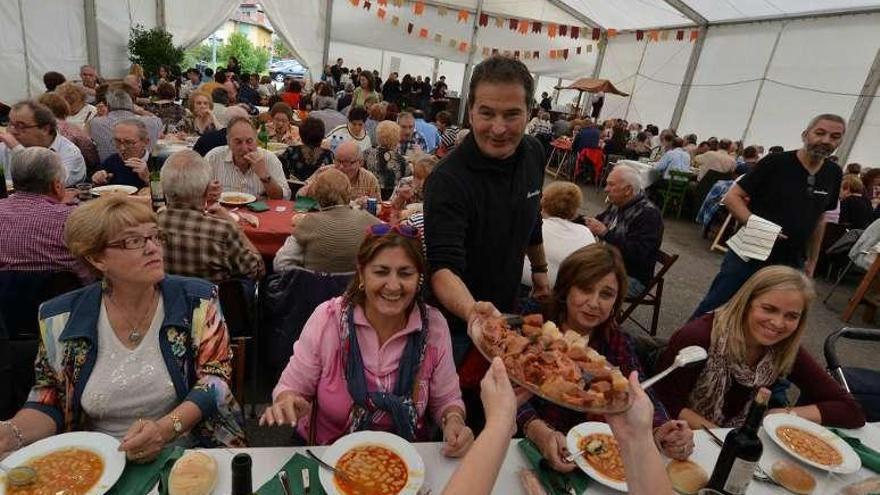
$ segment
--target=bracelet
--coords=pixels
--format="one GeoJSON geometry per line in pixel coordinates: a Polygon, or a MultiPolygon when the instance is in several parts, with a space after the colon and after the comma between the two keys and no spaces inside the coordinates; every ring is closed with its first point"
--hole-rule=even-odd
{"type": "Polygon", "coordinates": [[[535,264],[531,265],[531,271],[533,274],[536,273],[547,273],[548,271],[548,266],[547,262],[542,264],[535,264]]]}
{"type": "Polygon", "coordinates": [[[465,419],[463,415],[455,410],[444,415],[441,419],[441,425],[444,429],[449,419],[454,416],[459,418],[463,424],[465,423],[465,419]]]}
{"type": "Polygon", "coordinates": [[[0,426],[6,426],[10,428],[13,434],[16,439],[17,445],[14,450],[18,450],[24,446],[24,437],[19,427],[13,422],[11,420],[7,421],[0,421],[0,426]]]}

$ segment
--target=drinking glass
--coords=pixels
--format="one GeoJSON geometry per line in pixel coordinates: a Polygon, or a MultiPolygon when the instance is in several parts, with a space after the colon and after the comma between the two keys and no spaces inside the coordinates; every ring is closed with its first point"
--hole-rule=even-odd
{"type": "Polygon", "coordinates": [[[80,183],[76,184],[77,196],[80,201],[89,201],[92,197],[92,183],[80,183]]]}

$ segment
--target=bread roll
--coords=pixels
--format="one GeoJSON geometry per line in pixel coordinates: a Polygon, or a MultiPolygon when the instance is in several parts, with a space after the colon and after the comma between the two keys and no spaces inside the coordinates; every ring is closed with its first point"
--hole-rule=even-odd
{"type": "Polygon", "coordinates": [[[772,467],[772,477],[776,481],[792,492],[804,495],[812,493],[816,486],[816,480],[807,470],[792,462],[785,460],[777,460],[772,467]]]}
{"type": "Polygon", "coordinates": [[[873,476],[848,485],[841,490],[841,495],[868,495],[880,492],[880,476],[873,476]]]}
{"type": "Polygon", "coordinates": [[[210,495],[214,488],[217,477],[217,465],[214,459],[205,453],[193,451],[187,451],[172,467],[169,478],[169,495],[210,495]]]}
{"type": "Polygon", "coordinates": [[[709,478],[705,470],[694,462],[673,460],[667,464],[666,469],[674,490],[682,494],[689,495],[696,494],[699,490],[707,485],[709,478]]]}

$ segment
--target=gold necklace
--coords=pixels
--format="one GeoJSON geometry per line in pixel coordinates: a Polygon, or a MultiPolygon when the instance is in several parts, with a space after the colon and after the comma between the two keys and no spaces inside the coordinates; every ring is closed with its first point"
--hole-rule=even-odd
{"type": "MultiPolygon", "coordinates": [[[[136,324],[138,325],[131,325],[131,321],[126,318],[126,322],[133,328],[129,331],[128,338],[129,342],[135,345],[139,344],[143,337],[143,334],[137,329],[143,326],[146,320],[150,317],[152,312],[151,310],[155,304],[156,292],[154,289],[153,295],[145,313],[136,324]]],[[[108,295],[107,299],[118,313],[124,318],[126,314],[112,298],[112,296],[108,295]]]]}

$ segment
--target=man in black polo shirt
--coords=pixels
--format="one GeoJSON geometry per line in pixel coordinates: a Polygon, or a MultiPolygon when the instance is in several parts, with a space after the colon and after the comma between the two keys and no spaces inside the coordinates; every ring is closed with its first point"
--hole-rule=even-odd
{"type": "Polygon", "coordinates": [[[535,297],[550,294],[541,235],[540,199],[543,182],[543,148],[535,138],[524,135],[535,84],[527,68],[519,60],[494,56],[475,66],[468,93],[469,116],[472,132],[446,156],[426,181],[424,211],[427,254],[432,273],[430,281],[434,295],[446,310],[452,336],[454,357],[459,366],[469,351],[475,353],[467,360],[473,364],[471,377],[460,367],[463,385],[474,379],[475,386],[486,370],[467,336],[467,325],[478,313],[477,308],[491,308],[488,303],[501,311],[512,311],[517,296],[524,257],[528,254],[532,268],[535,297]]]}
{"type": "Polygon", "coordinates": [[[812,119],[802,136],[803,146],[797,150],[767,155],[727,193],[724,199],[725,205],[738,222],[744,225],[752,213],[783,227],[766,261],[752,260],[745,261],[730,249],[725,256],[719,271],[708,292],[692,316],[697,317],[724,304],[753,273],[767,265],[779,264],[803,269],[809,277],[813,274],[824,229],[823,213],[837,207],[842,175],[840,167],[828,159],[840,143],[845,131],[845,119],[832,114],[822,114],[812,119]]]}

